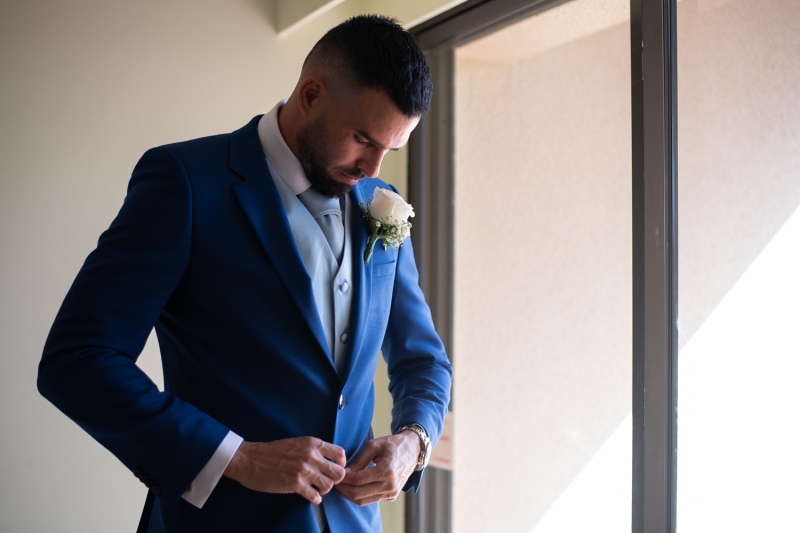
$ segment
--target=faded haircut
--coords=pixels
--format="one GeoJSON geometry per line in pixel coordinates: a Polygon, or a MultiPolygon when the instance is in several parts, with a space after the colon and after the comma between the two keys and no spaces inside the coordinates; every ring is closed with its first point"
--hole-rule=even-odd
{"type": "Polygon", "coordinates": [[[402,113],[409,118],[422,116],[429,108],[432,92],[430,73],[426,60],[414,37],[398,24],[397,20],[379,15],[360,15],[347,20],[328,31],[315,45],[306,58],[304,64],[311,60],[328,65],[342,73],[342,80],[360,89],[382,89],[402,113]]]}

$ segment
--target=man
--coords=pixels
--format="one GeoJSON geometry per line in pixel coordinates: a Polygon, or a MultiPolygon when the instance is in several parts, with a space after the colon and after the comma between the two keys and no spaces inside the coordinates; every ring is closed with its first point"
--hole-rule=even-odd
{"type": "Polygon", "coordinates": [[[427,64],[412,37],[393,21],[376,15],[352,18],[328,32],[311,50],[291,97],[236,132],[148,150],[135,168],[123,207],[81,269],[58,314],[46,344],[39,372],[39,391],[119,458],[150,490],[151,513],[144,513],[142,528],[147,531],[237,532],[380,531],[378,503],[417,486],[431,446],[440,436],[449,398],[451,369],[421,293],[410,239],[397,250],[378,245],[368,264],[361,259],[369,234],[359,204],[370,200],[375,187],[389,188],[376,177],[384,154],[402,147],[430,103],[431,87],[427,64]],[[388,362],[393,405],[393,435],[372,438],[373,372],[381,349],[388,362]],[[159,391],[135,363],[153,326],[158,334],[166,391],[159,391]]]}

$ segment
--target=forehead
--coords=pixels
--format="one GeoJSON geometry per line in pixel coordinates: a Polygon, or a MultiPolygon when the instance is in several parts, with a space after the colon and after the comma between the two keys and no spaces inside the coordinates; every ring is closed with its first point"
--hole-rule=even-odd
{"type": "Polygon", "coordinates": [[[406,143],[411,132],[419,121],[419,117],[406,117],[395,105],[384,91],[376,89],[364,89],[344,100],[340,106],[336,106],[333,114],[340,126],[353,131],[367,134],[370,138],[386,148],[399,148],[406,143]]]}

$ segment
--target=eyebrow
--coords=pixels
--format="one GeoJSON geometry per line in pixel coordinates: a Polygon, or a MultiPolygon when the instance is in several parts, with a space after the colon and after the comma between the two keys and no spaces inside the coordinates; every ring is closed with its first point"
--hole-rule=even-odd
{"type": "Polygon", "coordinates": [[[357,134],[363,137],[372,144],[381,149],[387,149],[391,151],[399,151],[404,145],[400,147],[396,148],[388,148],[384,145],[372,137],[366,132],[362,130],[355,130],[357,134]]]}

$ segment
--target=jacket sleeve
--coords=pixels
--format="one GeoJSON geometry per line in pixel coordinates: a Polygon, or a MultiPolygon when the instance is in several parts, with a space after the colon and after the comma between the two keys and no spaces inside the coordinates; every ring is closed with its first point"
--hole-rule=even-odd
{"type": "MultiPolygon", "coordinates": [[[[417,423],[425,427],[434,447],[441,436],[450,398],[452,370],[443,344],[434,327],[430,310],[419,285],[419,279],[410,238],[399,248],[389,321],[382,349],[384,357],[387,362],[390,382],[389,389],[393,399],[392,422],[392,431],[403,425],[417,423]]],[[[421,479],[421,473],[414,473],[404,489],[417,489],[421,479]]]]}
{"type": "Polygon", "coordinates": [[[180,161],[165,147],[147,151],[135,168],[124,203],[117,217],[100,238],[97,247],[87,258],[64,301],[48,337],[39,367],[38,388],[43,395],[117,457],[168,504],[174,504],[207,462],[228,432],[228,428],[169,392],[161,391],[135,363],[147,339],[187,266],[190,253],[192,210],[190,185],[180,161]]]}

